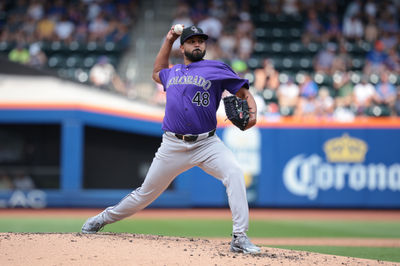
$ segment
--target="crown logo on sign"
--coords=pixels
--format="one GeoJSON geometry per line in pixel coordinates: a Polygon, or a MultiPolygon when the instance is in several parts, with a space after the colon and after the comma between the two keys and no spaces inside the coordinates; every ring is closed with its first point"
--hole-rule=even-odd
{"type": "Polygon", "coordinates": [[[327,158],[328,162],[363,162],[368,149],[367,144],[362,140],[355,138],[350,137],[346,132],[342,137],[336,138],[326,141],[323,148],[327,158]]]}

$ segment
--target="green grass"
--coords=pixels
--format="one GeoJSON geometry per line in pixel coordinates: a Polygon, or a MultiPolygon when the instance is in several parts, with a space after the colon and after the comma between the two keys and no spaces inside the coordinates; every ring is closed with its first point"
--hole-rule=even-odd
{"type": "MultiPolygon", "coordinates": [[[[289,220],[281,220],[277,221],[265,220],[252,220],[250,223],[250,229],[248,233],[249,237],[281,237],[300,238],[331,237],[382,238],[400,238],[400,221],[315,221],[303,220],[299,221],[289,220]]],[[[230,237],[232,225],[230,220],[217,219],[213,220],[180,219],[176,220],[172,219],[128,219],[106,226],[103,232],[121,232],[173,236],[196,237],[230,237]]],[[[79,232],[85,219],[72,218],[68,219],[64,218],[0,218],[0,232],[79,232]]],[[[316,246],[277,246],[277,247],[321,253],[337,255],[389,261],[400,262],[400,248],[362,247],[338,247],[316,246]]]]}
{"type": "Polygon", "coordinates": [[[273,247],[287,249],[302,251],[306,251],[327,254],[333,255],[353,257],[369,259],[376,260],[380,260],[396,262],[400,262],[400,248],[384,247],[354,247],[332,246],[270,246],[273,247]]]}
{"type": "MultiPolygon", "coordinates": [[[[400,238],[400,222],[394,221],[363,221],[298,221],[286,220],[276,221],[252,220],[250,224],[249,236],[254,237],[349,237],[382,238],[400,238]]],[[[230,235],[232,226],[231,220],[206,220],[184,219],[175,220],[173,219],[127,219],[122,221],[106,226],[104,231],[165,235],[176,236],[201,237],[225,237],[230,235]]],[[[78,232],[86,219],[64,219],[48,218],[44,219],[34,218],[0,218],[0,232],[78,232]]]]}

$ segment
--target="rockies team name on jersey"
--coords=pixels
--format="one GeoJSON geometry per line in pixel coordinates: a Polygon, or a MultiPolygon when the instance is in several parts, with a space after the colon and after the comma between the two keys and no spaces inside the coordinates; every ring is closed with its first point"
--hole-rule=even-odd
{"type": "Polygon", "coordinates": [[[196,76],[198,75],[194,76],[178,76],[174,77],[169,80],[168,81],[167,88],[171,87],[169,86],[171,85],[184,84],[192,84],[201,87],[205,90],[207,90],[209,89],[211,85],[211,81],[209,80],[207,80],[201,76],[196,76]]]}

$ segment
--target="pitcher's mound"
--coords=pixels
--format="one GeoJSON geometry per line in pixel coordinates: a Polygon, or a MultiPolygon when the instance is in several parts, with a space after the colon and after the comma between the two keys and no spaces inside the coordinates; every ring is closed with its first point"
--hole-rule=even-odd
{"type": "Polygon", "coordinates": [[[122,234],[100,233],[92,235],[86,235],[78,233],[0,233],[0,260],[2,265],[41,265],[157,265],[294,265],[394,265],[395,263],[353,258],[287,250],[266,247],[262,247],[262,254],[254,255],[237,254],[229,251],[229,241],[147,235],[133,234],[122,234]]]}

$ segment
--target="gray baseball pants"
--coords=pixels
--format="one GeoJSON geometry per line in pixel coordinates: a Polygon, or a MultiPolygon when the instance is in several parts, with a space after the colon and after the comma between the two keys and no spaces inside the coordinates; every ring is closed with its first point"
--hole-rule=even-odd
{"type": "Polygon", "coordinates": [[[217,135],[212,136],[205,139],[193,142],[186,142],[177,138],[170,132],[165,132],[163,136],[161,145],[156,153],[142,186],[133,191],[125,197],[116,205],[105,209],[101,214],[104,220],[107,224],[115,222],[130,216],[143,209],[156,199],[169,185],[177,175],[195,166],[199,167],[209,174],[222,181],[225,187],[232,215],[233,225],[233,233],[247,232],[248,227],[249,213],[243,172],[239,166],[236,159],[233,154],[220,139],[217,135]]]}

